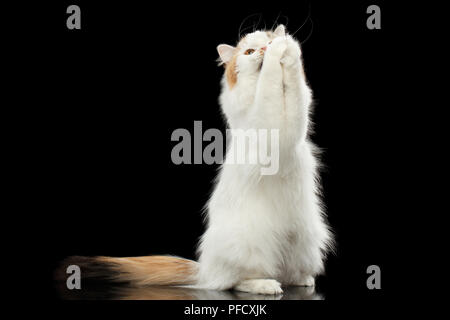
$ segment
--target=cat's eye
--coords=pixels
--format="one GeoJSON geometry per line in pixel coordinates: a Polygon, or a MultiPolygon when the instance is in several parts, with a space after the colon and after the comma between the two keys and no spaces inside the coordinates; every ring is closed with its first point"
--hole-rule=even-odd
{"type": "Polygon", "coordinates": [[[256,50],[253,49],[247,49],[244,54],[247,55],[253,54],[252,53],[256,50]]]}

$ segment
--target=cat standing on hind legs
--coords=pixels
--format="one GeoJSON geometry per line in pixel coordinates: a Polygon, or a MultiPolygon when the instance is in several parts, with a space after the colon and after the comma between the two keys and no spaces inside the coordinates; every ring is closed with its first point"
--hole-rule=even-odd
{"type": "MultiPolygon", "coordinates": [[[[233,289],[258,294],[281,294],[281,285],[313,286],[315,276],[323,272],[325,255],[332,247],[331,233],[326,223],[320,200],[315,147],[308,139],[309,116],[312,97],[303,70],[300,45],[293,37],[285,33],[285,27],[280,25],[273,31],[258,31],[248,34],[240,40],[236,47],[221,45],[217,47],[221,61],[225,65],[220,103],[230,129],[277,129],[279,133],[279,169],[271,175],[261,175],[260,164],[224,164],[220,171],[215,188],[207,206],[207,228],[198,246],[199,262],[172,256],[155,256],[116,258],[112,257],[69,257],[63,265],[77,264],[82,269],[84,279],[106,279],[117,282],[126,282],[135,286],[156,285],[183,286],[219,290],[233,289]]],[[[232,139],[228,151],[234,148],[235,139],[232,139]]],[[[258,152],[250,147],[247,153],[258,152]]],[[[66,279],[63,271],[61,278],[66,279]]]]}
{"type": "Polygon", "coordinates": [[[260,176],[260,170],[252,170],[251,166],[223,166],[219,180],[208,205],[208,228],[202,238],[199,249],[200,259],[198,278],[199,284],[212,289],[227,289],[231,287],[241,291],[264,294],[277,294],[282,292],[281,285],[313,286],[315,275],[322,273],[324,256],[332,244],[329,228],[325,223],[318,194],[317,167],[313,144],[308,140],[309,110],[312,100],[303,70],[300,46],[290,35],[285,34],[284,26],[280,25],[274,32],[258,31],[247,35],[234,47],[223,45],[218,46],[219,55],[226,68],[222,84],[221,105],[231,129],[265,128],[270,129],[279,129],[280,163],[278,172],[274,175],[260,176]]]}

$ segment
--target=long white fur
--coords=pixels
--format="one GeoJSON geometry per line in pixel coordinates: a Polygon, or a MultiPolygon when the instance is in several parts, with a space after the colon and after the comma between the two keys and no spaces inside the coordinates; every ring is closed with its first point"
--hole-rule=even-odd
{"type": "Polygon", "coordinates": [[[198,250],[199,256],[198,287],[220,290],[232,288],[242,291],[264,294],[277,294],[282,292],[281,285],[314,286],[314,277],[323,272],[326,252],[330,249],[332,240],[329,228],[325,222],[319,194],[318,165],[315,154],[315,147],[308,139],[309,115],[313,96],[303,73],[300,46],[294,38],[284,33],[284,27],[280,26],[272,35],[260,30],[247,35],[237,48],[220,47],[225,57],[230,58],[231,53],[237,54],[236,67],[238,78],[236,85],[231,89],[224,76],[222,81],[221,106],[231,129],[263,128],[280,130],[280,166],[277,174],[262,176],[256,165],[223,165],[215,188],[207,207],[207,229],[201,239],[198,250]],[[256,53],[249,55],[242,54],[249,48],[256,49],[256,53]]]}

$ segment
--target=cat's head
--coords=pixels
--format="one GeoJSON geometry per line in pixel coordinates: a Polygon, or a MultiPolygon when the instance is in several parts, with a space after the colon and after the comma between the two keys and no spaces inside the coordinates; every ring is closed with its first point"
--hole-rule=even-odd
{"type": "Polygon", "coordinates": [[[243,77],[258,74],[261,68],[263,61],[266,48],[274,38],[285,35],[285,28],[283,25],[279,25],[274,31],[258,31],[248,34],[241,39],[235,47],[225,44],[220,44],[217,48],[220,59],[220,63],[225,65],[225,75],[228,86],[231,90],[235,85],[239,77],[243,77]]]}

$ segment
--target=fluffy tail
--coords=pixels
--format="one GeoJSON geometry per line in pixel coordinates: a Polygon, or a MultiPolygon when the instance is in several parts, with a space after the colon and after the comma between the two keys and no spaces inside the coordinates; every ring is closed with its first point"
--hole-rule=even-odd
{"type": "Polygon", "coordinates": [[[78,265],[81,271],[81,281],[110,281],[118,283],[126,283],[136,286],[161,285],[170,286],[195,284],[198,267],[198,263],[194,261],[182,258],[170,256],[154,256],[134,257],[118,258],[101,256],[93,257],[72,256],[63,261],[62,266],[56,273],[57,280],[62,280],[67,279],[68,275],[66,272],[68,265],[78,265]]]}

